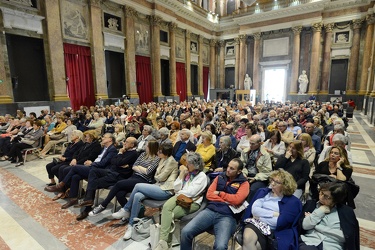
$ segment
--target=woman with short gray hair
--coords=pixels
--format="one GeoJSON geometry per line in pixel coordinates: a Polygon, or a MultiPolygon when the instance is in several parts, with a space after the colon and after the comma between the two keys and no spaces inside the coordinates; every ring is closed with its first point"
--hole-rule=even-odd
{"type": "Polygon", "coordinates": [[[147,142],[151,140],[157,140],[152,136],[153,128],[149,125],[144,125],[143,128],[142,134],[138,139],[138,145],[136,150],[139,152],[144,152],[146,148],[147,142]]]}
{"type": "Polygon", "coordinates": [[[158,132],[160,137],[159,141],[158,139],[159,145],[160,145],[164,143],[168,143],[172,144],[172,142],[169,138],[170,131],[165,127],[163,127],[158,130],[158,132]]]}
{"type": "Polygon", "coordinates": [[[174,219],[178,219],[186,215],[194,212],[198,210],[202,202],[205,189],[207,185],[207,178],[204,172],[202,172],[204,165],[203,158],[197,153],[192,152],[188,153],[186,158],[187,162],[186,166],[182,165],[180,167],[180,173],[174,184],[175,195],[168,200],[164,205],[162,210],[160,240],[156,249],[161,250],[167,250],[171,245],[171,239],[170,235],[172,222],[174,219]],[[184,195],[192,199],[193,202],[188,209],[176,204],[177,198],[180,195],[184,195]]]}

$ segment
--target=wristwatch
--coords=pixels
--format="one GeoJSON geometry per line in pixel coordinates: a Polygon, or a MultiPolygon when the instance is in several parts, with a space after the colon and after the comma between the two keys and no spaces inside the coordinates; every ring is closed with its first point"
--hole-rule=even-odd
{"type": "Polygon", "coordinates": [[[336,168],[341,171],[343,171],[343,168],[341,167],[336,168]]]}

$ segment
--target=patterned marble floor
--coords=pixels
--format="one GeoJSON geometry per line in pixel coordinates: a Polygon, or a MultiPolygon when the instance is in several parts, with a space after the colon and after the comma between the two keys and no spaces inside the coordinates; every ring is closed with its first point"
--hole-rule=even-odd
{"type": "MultiPolygon", "coordinates": [[[[112,227],[116,222],[109,219],[112,203],[107,210],[97,217],[90,217],[86,220],[79,222],[75,220],[76,215],[80,212],[79,208],[72,208],[65,210],[59,209],[65,201],[52,201],[53,193],[48,193],[42,190],[48,181],[45,165],[52,160],[52,155],[43,160],[35,159],[18,168],[8,162],[0,162],[0,249],[117,249],[138,250],[149,249],[147,240],[142,242],[126,241],[121,240],[126,227],[112,227]]],[[[373,184],[375,177],[375,129],[367,123],[365,117],[357,112],[350,122],[349,130],[352,140],[352,149],[354,165],[354,180],[360,185],[361,190],[355,201],[357,206],[355,211],[360,223],[361,231],[361,249],[375,249],[375,214],[373,210],[375,206],[375,189],[373,184]]],[[[213,236],[201,235],[197,241],[199,245],[198,249],[212,249],[213,236]]],[[[106,196],[105,191],[100,195],[101,199],[106,196]]],[[[173,249],[179,249],[178,245],[173,249]]]]}

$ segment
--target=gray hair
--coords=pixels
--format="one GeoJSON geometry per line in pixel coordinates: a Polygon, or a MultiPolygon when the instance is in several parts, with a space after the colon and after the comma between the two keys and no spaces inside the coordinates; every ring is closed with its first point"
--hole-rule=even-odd
{"type": "Polygon", "coordinates": [[[222,139],[224,144],[228,147],[231,145],[231,138],[228,136],[222,136],[221,138],[220,136],[220,141],[222,139]]]}
{"type": "Polygon", "coordinates": [[[202,156],[198,153],[194,152],[189,152],[187,155],[186,160],[188,164],[190,164],[194,165],[195,169],[201,171],[203,170],[204,164],[202,156]]]}
{"type": "Polygon", "coordinates": [[[73,130],[72,133],[72,135],[76,135],[80,140],[83,140],[84,136],[82,131],[78,130],[73,130]]]}
{"type": "Polygon", "coordinates": [[[344,143],[345,144],[347,144],[347,139],[344,135],[340,134],[338,134],[338,133],[334,135],[332,139],[333,142],[338,141],[340,141],[344,143]]]}
{"type": "Polygon", "coordinates": [[[158,130],[159,134],[167,136],[169,136],[170,131],[167,129],[169,128],[163,127],[158,130]]]}
{"type": "Polygon", "coordinates": [[[334,125],[334,130],[340,130],[345,131],[345,125],[337,124],[338,125],[334,125]]]}
{"type": "Polygon", "coordinates": [[[143,127],[143,131],[145,128],[149,133],[150,135],[153,131],[153,130],[152,126],[148,125],[144,125],[143,127]]]}

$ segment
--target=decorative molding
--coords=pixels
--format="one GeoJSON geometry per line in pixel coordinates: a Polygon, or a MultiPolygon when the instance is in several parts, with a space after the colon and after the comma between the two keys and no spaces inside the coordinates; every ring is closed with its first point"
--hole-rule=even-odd
{"type": "Polygon", "coordinates": [[[238,38],[240,41],[240,43],[242,43],[246,42],[247,36],[248,35],[239,35],[238,38]]]}
{"type": "Polygon", "coordinates": [[[263,67],[267,66],[282,65],[287,65],[291,63],[291,60],[278,60],[280,61],[275,61],[259,62],[259,64],[263,67]]]}
{"type": "Polygon", "coordinates": [[[209,41],[209,45],[212,47],[216,46],[217,42],[218,41],[214,39],[210,39],[209,41]]]}
{"type": "Polygon", "coordinates": [[[89,2],[91,6],[94,6],[100,8],[101,6],[101,0],[90,0],[89,2]]]}
{"type": "Polygon", "coordinates": [[[260,40],[261,36],[261,34],[262,33],[258,32],[251,35],[253,36],[255,40],[260,40]]]}
{"type": "Polygon", "coordinates": [[[31,31],[33,31],[39,34],[43,34],[42,20],[46,18],[45,17],[33,14],[29,14],[19,10],[11,9],[4,7],[0,7],[2,11],[4,28],[11,28],[9,29],[16,28],[31,31]]]}
{"type": "Polygon", "coordinates": [[[185,32],[186,39],[187,38],[189,38],[190,40],[191,36],[191,32],[190,31],[186,29],[185,32]]]}
{"type": "Polygon", "coordinates": [[[289,54],[289,37],[284,37],[280,38],[263,40],[263,57],[281,56],[285,56],[289,54]]]}
{"type": "Polygon", "coordinates": [[[126,17],[130,17],[133,18],[138,17],[138,13],[134,8],[127,6],[125,6],[125,10],[124,12],[126,17]]]}
{"type": "Polygon", "coordinates": [[[241,38],[237,37],[235,39],[234,37],[235,44],[238,45],[240,44],[240,39],[241,38]]]}
{"type": "Polygon", "coordinates": [[[161,17],[153,15],[151,15],[147,17],[150,22],[150,24],[154,26],[158,26],[160,27],[162,23],[163,19],[161,17]]]}
{"type": "Polygon", "coordinates": [[[375,15],[373,14],[369,15],[367,15],[366,18],[367,25],[371,25],[375,23],[375,15]]]}
{"type": "Polygon", "coordinates": [[[176,31],[178,27],[178,25],[176,23],[170,22],[168,26],[169,26],[169,30],[172,32],[176,31]]]}
{"type": "Polygon", "coordinates": [[[326,33],[332,33],[335,26],[335,24],[333,23],[327,23],[329,24],[324,24],[324,26],[326,33]]]}
{"type": "Polygon", "coordinates": [[[223,40],[219,40],[217,43],[219,47],[224,48],[225,46],[225,41],[223,40]]]}

